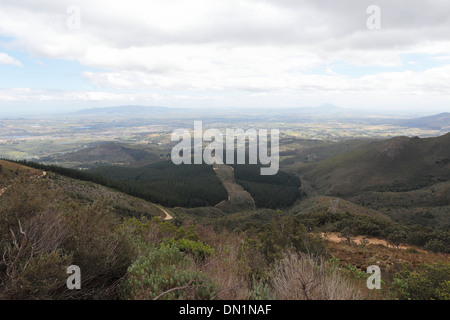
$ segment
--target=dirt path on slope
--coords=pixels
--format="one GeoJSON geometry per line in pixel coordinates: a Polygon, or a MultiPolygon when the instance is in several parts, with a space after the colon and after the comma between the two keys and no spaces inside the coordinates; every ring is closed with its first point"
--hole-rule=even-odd
{"type": "Polygon", "coordinates": [[[216,175],[221,181],[225,188],[228,194],[228,200],[224,200],[215,206],[225,211],[248,210],[253,210],[256,208],[254,200],[250,194],[242,188],[243,187],[236,183],[234,175],[234,168],[230,166],[223,164],[214,164],[213,168],[216,175]]]}
{"type": "Polygon", "coordinates": [[[172,220],[173,218],[168,212],[168,211],[163,208],[159,206],[157,206],[160,210],[164,212],[166,216],[165,215],[164,221],[172,220]]]}
{"type": "MultiPolygon", "coordinates": [[[[321,233],[322,238],[323,238],[336,243],[342,242],[346,242],[343,238],[339,238],[339,235],[336,233],[321,233]]],[[[377,245],[377,244],[382,245],[386,247],[391,247],[386,240],[375,238],[371,238],[367,237],[368,244],[372,244],[377,245]]],[[[356,237],[352,237],[353,242],[358,244],[362,243],[360,242],[363,238],[363,236],[354,236],[356,237]]],[[[413,247],[405,245],[401,245],[397,248],[400,249],[406,249],[413,248],[413,247]]],[[[414,249],[419,250],[421,249],[414,248],[414,249]]]]}

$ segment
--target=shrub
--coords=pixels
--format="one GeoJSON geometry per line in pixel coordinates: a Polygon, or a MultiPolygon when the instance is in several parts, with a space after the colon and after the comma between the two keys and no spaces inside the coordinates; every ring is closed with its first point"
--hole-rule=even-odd
{"type": "Polygon", "coordinates": [[[64,292],[67,292],[66,283],[67,275],[66,271],[71,262],[72,257],[64,255],[60,250],[50,253],[44,253],[37,256],[28,261],[27,267],[22,269],[12,281],[8,290],[7,289],[9,298],[18,299],[32,299],[39,300],[60,298],[64,296],[64,292]]]}
{"type": "Polygon", "coordinates": [[[287,300],[353,300],[362,298],[362,294],[353,281],[342,275],[337,267],[334,263],[329,263],[321,259],[315,259],[310,256],[288,253],[276,266],[271,282],[276,299],[287,300]]]}
{"type": "Polygon", "coordinates": [[[439,252],[446,252],[447,249],[445,245],[441,240],[435,239],[431,239],[426,243],[424,247],[425,249],[436,253],[439,252]]]}
{"type": "Polygon", "coordinates": [[[175,246],[182,252],[189,254],[198,259],[203,261],[214,253],[214,249],[207,245],[199,241],[194,241],[182,238],[183,239],[175,240],[174,238],[170,238],[165,242],[175,246]]]}
{"type": "Polygon", "coordinates": [[[272,299],[270,289],[268,284],[261,281],[258,281],[253,278],[253,287],[251,291],[249,293],[247,299],[250,300],[270,300],[272,299]]]}
{"type": "Polygon", "coordinates": [[[417,272],[411,272],[407,270],[404,270],[396,274],[392,285],[392,289],[400,299],[425,300],[433,300],[448,299],[450,296],[450,287],[449,283],[450,275],[450,264],[445,264],[441,262],[439,263],[422,265],[417,272]]]}
{"type": "Polygon", "coordinates": [[[65,239],[63,246],[64,250],[73,254],[73,263],[81,268],[83,280],[82,285],[83,288],[81,294],[92,298],[101,297],[106,298],[113,293],[114,289],[119,280],[126,275],[127,269],[135,258],[137,253],[131,245],[128,239],[122,234],[115,233],[115,227],[117,223],[116,219],[113,214],[105,209],[106,205],[100,202],[96,204],[88,207],[75,208],[73,212],[67,213],[65,217],[67,226],[69,224],[69,232],[65,239]]]}
{"type": "Polygon", "coordinates": [[[169,300],[182,299],[210,299],[214,296],[216,288],[215,284],[204,274],[200,270],[196,271],[194,261],[183,254],[176,245],[163,243],[157,248],[150,249],[147,255],[140,256],[128,269],[128,278],[125,284],[125,294],[127,298],[136,299],[165,299],[169,300]]]}
{"type": "Polygon", "coordinates": [[[405,249],[406,252],[414,254],[418,254],[419,252],[417,249],[413,248],[409,248],[405,249]]]}

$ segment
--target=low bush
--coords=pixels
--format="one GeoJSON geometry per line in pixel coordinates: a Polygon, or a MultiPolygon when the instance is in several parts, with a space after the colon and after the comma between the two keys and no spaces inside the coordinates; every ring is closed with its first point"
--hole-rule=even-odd
{"type": "Polygon", "coordinates": [[[396,274],[392,284],[392,288],[398,298],[402,299],[421,300],[446,300],[450,299],[450,264],[437,263],[433,264],[424,264],[415,273],[408,270],[404,270],[396,274]]]}
{"type": "Polygon", "coordinates": [[[176,245],[162,243],[159,247],[148,250],[148,254],[140,256],[128,269],[128,278],[126,281],[124,290],[127,298],[132,299],[162,299],[166,300],[185,299],[192,299],[196,300],[211,299],[215,294],[216,287],[209,277],[196,268],[192,259],[183,254],[176,245]]]}

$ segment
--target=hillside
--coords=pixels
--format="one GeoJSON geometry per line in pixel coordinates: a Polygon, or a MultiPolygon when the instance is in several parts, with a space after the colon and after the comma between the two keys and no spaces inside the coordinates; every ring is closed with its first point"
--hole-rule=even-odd
{"type": "Polygon", "coordinates": [[[216,207],[226,212],[232,212],[255,209],[255,203],[251,195],[246,191],[240,185],[236,183],[234,175],[234,170],[232,167],[225,164],[215,164],[213,168],[216,175],[220,179],[227,191],[228,195],[228,199],[222,201],[216,205],[216,207]]]}
{"type": "Polygon", "coordinates": [[[42,171],[37,170],[17,164],[1,160],[0,161],[0,189],[8,186],[15,181],[22,181],[41,175],[42,171]]]}
{"type": "Polygon", "coordinates": [[[370,139],[352,139],[338,142],[311,140],[304,140],[293,138],[284,138],[281,140],[282,144],[282,149],[280,149],[280,163],[281,169],[285,169],[289,172],[295,170],[295,167],[300,163],[313,163],[338,156],[361,148],[371,143],[376,140],[370,139]]]}
{"type": "Polygon", "coordinates": [[[220,202],[227,199],[228,194],[222,183],[216,175],[212,167],[206,164],[198,165],[181,165],[177,166],[170,161],[163,161],[153,164],[135,167],[125,166],[102,166],[91,169],[87,172],[96,174],[114,182],[117,188],[129,194],[132,194],[144,199],[171,207],[177,206],[188,207],[214,206],[220,202]]]}
{"type": "Polygon", "coordinates": [[[425,227],[440,227],[446,229],[450,228],[450,181],[438,183],[431,186],[411,191],[401,192],[377,192],[371,191],[362,193],[349,199],[349,200],[362,206],[369,206],[369,207],[387,214],[397,221],[408,225],[412,225],[416,224],[425,227]]]}
{"type": "Polygon", "coordinates": [[[56,174],[44,172],[14,163],[6,161],[0,160],[0,187],[3,191],[0,194],[2,203],[6,203],[16,195],[21,190],[25,189],[36,195],[52,192],[52,202],[63,205],[72,202],[82,206],[88,206],[97,203],[103,203],[104,208],[121,216],[145,216],[150,217],[157,216],[164,217],[165,215],[158,206],[146,201],[97,184],[73,179],[56,174]]]}
{"type": "MultiPolygon", "coordinates": [[[[77,180],[54,173],[57,167],[47,166],[46,172],[1,160],[0,182],[5,186],[0,195],[0,245],[2,257],[0,264],[0,299],[226,299],[252,300],[261,299],[303,299],[298,282],[292,281],[292,273],[313,271],[311,281],[323,289],[314,292],[314,299],[331,299],[329,294],[323,295],[323,290],[329,290],[336,299],[417,298],[415,291],[398,291],[397,281],[414,281],[416,277],[406,278],[404,271],[413,272],[426,280],[428,270],[439,270],[440,277],[448,277],[448,255],[438,252],[449,252],[448,244],[449,234],[444,231],[437,232],[401,226],[372,210],[361,208],[344,200],[340,200],[334,213],[327,209],[328,197],[311,199],[305,205],[311,207],[311,212],[283,212],[279,210],[259,209],[242,212],[226,213],[215,207],[166,209],[148,202],[87,181],[77,180]],[[354,236],[387,239],[382,247],[376,244],[336,243],[322,239],[322,233],[347,235],[350,230],[354,236]],[[370,262],[383,267],[383,290],[376,293],[367,289],[365,269],[370,262]],[[82,290],[67,290],[67,268],[71,265],[78,265],[82,271],[82,290]],[[327,284],[336,282],[345,284],[338,292],[327,284]],[[420,248],[403,250],[402,243],[420,248]],[[173,214],[175,219],[167,222],[162,219],[173,214]]],[[[449,292],[437,279],[430,279],[430,291],[419,296],[428,299],[444,299],[449,292]]],[[[289,175],[284,173],[264,182],[299,184],[289,175]]],[[[241,178],[252,179],[252,171],[242,166],[241,178]]],[[[71,170],[58,168],[60,173],[77,176],[71,170]]],[[[199,171],[189,171],[195,178],[199,171]]]]}
{"type": "Polygon", "coordinates": [[[450,180],[450,133],[439,137],[422,139],[418,138],[398,137],[384,141],[375,141],[357,149],[320,162],[301,166],[298,171],[301,178],[306,180],[316,189],[324,194],[340,196],[351,196],[367,191],[408,191],[430,186],[437,183],[450,180]]]}
{"type": "Polygon", "coordinates": [[[79,149],[75,151],[42,158],[40,160],[41,162],[50,163],[60,163],[70,167],[89,167],[101,164],[133,164],[142,161],[151,161],[158,160],[159,156],[154,152],[140,148],[132,147],[110,142],[106,143],[102,143],[79,149]]]}
{"type": "Polygon", "coordinates": [[[446,112],[447,113],[442,113],[435,115],[424,117],[406,120],[400,121],[399,125],[408,127],[413,128],[422,128],[438,130],[450,130],[450,113],[446,112]]]}
{"type": "Polygon", "coordinates": [[[361,216],[365,216],[383,220],[391,221],[391,219],[386,215],[376,210],[364,207],[336,197],[317,196],[310,198],[301,201],[299,205],[293,207],[291,210],[294,214],[297,213],[305,214],[314,213],[319,213],[321,212],[329,214],[344,214],[348,213],[352,215],[361,216]]]}

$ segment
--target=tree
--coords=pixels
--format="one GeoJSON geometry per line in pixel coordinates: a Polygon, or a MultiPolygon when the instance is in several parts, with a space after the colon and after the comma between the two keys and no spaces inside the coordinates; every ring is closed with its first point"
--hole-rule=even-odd
{"type": "Polygon", "coordinates": [[[390,234],[389,235],[387,239],[389,245],[393,246],[394,247],[399,248],[400,244],[405,241],[405,240],[407,236],[405,232],[399,230],[395,230],[390,234]]]}
{"type": "Polygon", "coordinates": [[[351,244],[353,241],[353,234],[352,230],[348,227],[343,228],[340,233],[338,236],[340,236],[338,237],[344,239],[347,243],[351,244]]]}
{"type": "Polygon", "coordinates": [[[360,238],[360,244],[364,247],[366,247],[370,242],[367,237],[368,236],[363,236],[361,240],[360,238]]]}

